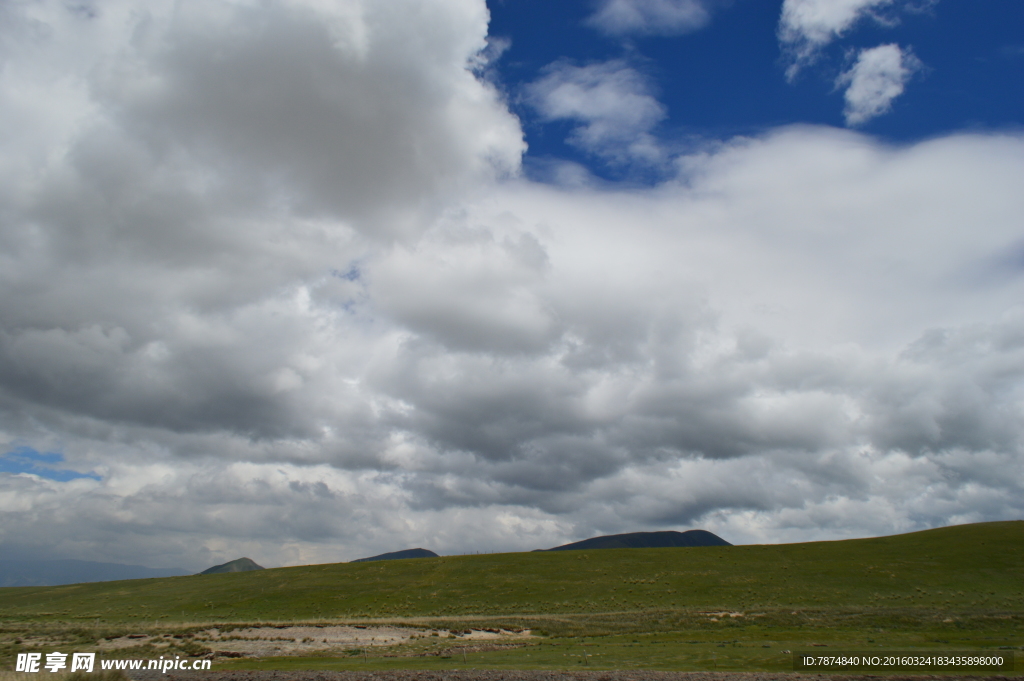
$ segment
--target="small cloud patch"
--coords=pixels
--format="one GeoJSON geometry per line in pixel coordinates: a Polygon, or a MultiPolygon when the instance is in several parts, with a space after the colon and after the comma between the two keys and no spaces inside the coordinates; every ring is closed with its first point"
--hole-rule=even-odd
{"type": "Polygon", "coordinates": [[[587,22],[591,26],[609,35],[621,36],[630,35],[680,35],[701,29],[710,22],[710,12],[707,0],[605,0],[587,22]]]}
{"type": "Polygon", "coordinates": [[[651,132],[667,115],[665,108],[655,97],[653,85],[649,78],[619,59],[579,66],[563,61],[555,62],[544,69],[542,78],[527,87],[528,100],[545,121],[567,120],[577,123],[568,141],[579,148],[610,161],[623,164],[637,162],[654,164],[662,160],[663,153],[651,132]]]}
{"type": "Polygon", "coordinates": [[[870,17],[883,26],[897,23],[893,17],[882,14],[881,10],[893,6],[893,0],[784,0],[778,30],[778,36],[790,62],[786,75],[792,81],[803,67],[815,61],[823,48],[846,33],[863,18],[870,17]]]}
{"type": "Polygon", "coordinates": [[[842,74],[836,82],[837,86],[847,85],[845,95],[846,105],[844,113],[847,126],[859,125],[890,110],[892,101],[903,93],[907,82],[923,65],[909,50],[904,51],[895,43],[862,50],[859,54],[856,62],[850,70],[842,74]]]}

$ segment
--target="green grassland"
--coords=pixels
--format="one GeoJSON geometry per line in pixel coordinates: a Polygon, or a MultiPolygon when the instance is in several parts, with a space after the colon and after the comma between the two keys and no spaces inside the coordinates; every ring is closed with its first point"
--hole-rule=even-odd
{"type": "Polygon", "coordinates": [[[25,647],[14,638],[63,640],[86,649],[100,637],[127,632],[189,632],[212,626],[297,623],[317,624],[386,622],[449,629],[494,627],[529,628],[537,635],[524,647],[467,653],[456,640],[424,637],[398,648],[330,657],[218,661],[217,667],[351,669],[485,667],[512,668],[786,669],[792,660],[780,652],[824,645],[835,649],[994,649],[1024,646],[1024,520],[959,526],[882,538],[781,545],[515,553],[308,566],[251,572],[57,586],[0,588],[0,664],[25,647]]]}

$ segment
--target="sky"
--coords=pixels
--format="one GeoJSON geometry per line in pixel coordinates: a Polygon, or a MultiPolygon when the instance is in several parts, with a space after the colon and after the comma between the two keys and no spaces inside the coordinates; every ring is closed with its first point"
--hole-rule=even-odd
{"type": "Polygon", "coordinates": [[[0,548],[5,558],[67,558],[197,570],[246,555],[267,567],[343,561],[417,546],[448,554],[533,550],[609,533],[703,528],[737,544],[845,539],[1024,516],[1024,5],[1017,0],[405,0],[16,0],[0,4],[0,548]]]}

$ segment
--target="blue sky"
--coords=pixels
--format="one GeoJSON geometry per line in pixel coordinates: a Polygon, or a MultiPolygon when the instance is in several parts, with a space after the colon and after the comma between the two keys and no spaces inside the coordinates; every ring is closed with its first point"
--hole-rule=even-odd
{"type": "Polygon", "coordinates": [[[247,555],[265,567],[332,562],[419,546],[444,554],[547,548],[601,534],[703,528],[739,545],[874,536],[953,524],[1024,518],[1024,80],[1024,4],[1017,0],[601,0],[570,2],[523,0],[35,0],[0,5],[0,550],[6,557],[69,558],[199,570],[247,555]]]}
{"type": "Polygon", "coordinates": [[[40,453],[27,446],[21,446],[13,449],[0,457],[0,473],[17,474],[25,473],[35,475],[45,479],[62,482],[85,478],[100,480],[101,478],[93,473],[81,473],[77,471],[54,467],[64,461],[63,455],[54,452],[40,453]]]}
{"type": "Polygon", "coordinates": [[[606,177],[622,177],[623,168],[613,168],[564,141],[572,121],[544,121],[524,98],[524,87],[541,77],[544,68],[562,59],[578,65],[620,60],[643,75],[667,114],[655,129],[660,138],[690,145],[741,135],[756,135],[774,127],[793,124],[844,126],[844,87],[835,83],[860,50],[893,43],[911,51],[921,62],[900,95],[892,100],[891,109],[855,127],[892,143],[907,143],[956,131],[1018,129],[1024,119],[1024,6],[1014,0],[877,3],[884,22],[873,19],[867,12],[822,49],[815,62],[803,68],[795,79],[786,78],[786,69],[792,62],[779,38],[782,2],[743,0],[727,3],[708,2],[709,21],[702,26],[661,34],[647,30],[610,34],[595,27],[591,19],[603,7],[598,1],[553,3],[538,0],[491,0],[491,37],[511,41],[495,69],[516,113],[523,121],[529,145],[527,159],[551,157],[571,159],[606,177]]]}

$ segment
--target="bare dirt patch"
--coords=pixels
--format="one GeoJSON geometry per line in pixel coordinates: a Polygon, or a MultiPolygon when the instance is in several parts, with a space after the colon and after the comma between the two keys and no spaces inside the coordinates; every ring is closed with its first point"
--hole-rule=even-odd
{"type": "MultiPolygon", "coordinates": [[[[493,629],[475,629],[455,630],[386,626],[325,626],[252,627],[229,629],[211,628],[194,634],[190,640],[212,651],[215,657],[256,657],[312,655],[376,647],[399,646],[420,638],[453,643],[460,640],[479,644],[467,650],[485,650],[480,644],[503,647],[527,640],[530,635],[530,630],[516,631],[493,629]]],[[[100,651],[123,649],[148,644],[156,647],[169,646],[171,642],[168,637],[135,634],[98,642],[100,651]]]]}

